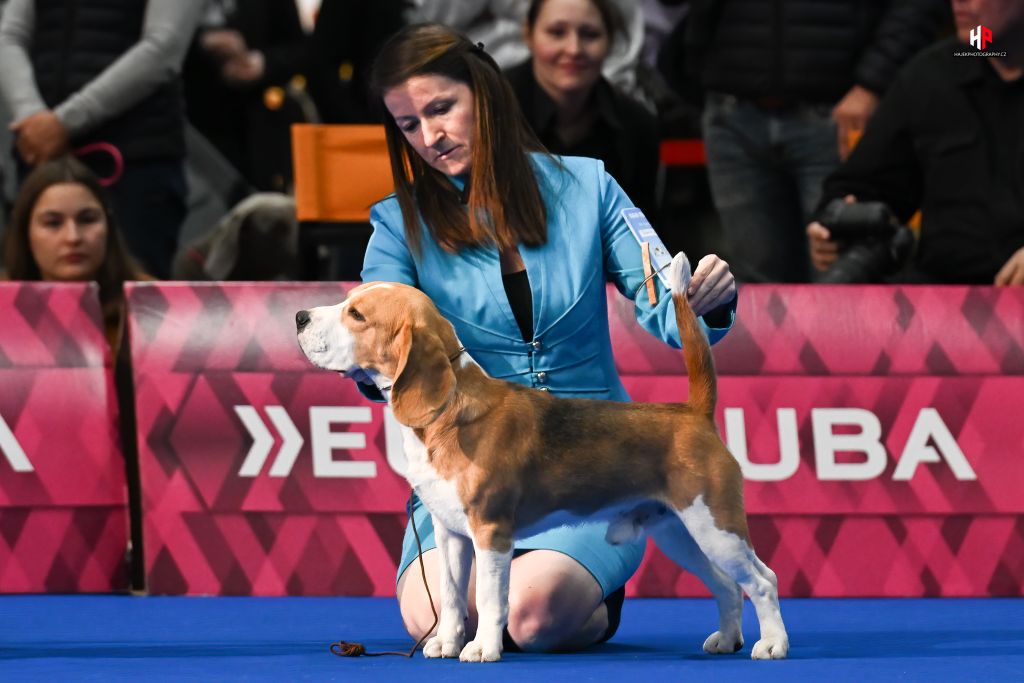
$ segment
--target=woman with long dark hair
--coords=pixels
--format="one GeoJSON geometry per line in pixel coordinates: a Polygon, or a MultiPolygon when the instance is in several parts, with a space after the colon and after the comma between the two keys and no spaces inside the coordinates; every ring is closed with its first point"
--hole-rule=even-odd
{"type": "Polygon", "coordinates": [[[105,328],[113,359],[115,384],[119,409],[119,427],[126,468],[131,520],[131,578],[134,589],[144,589],[141,529],[141,499],[135,438],[134,392],[128,347],[123,343],[126,320],[126,302],[122,285],[128,280],[153,280],[136,263],[126,249],[106,192],[91,170],[73,156],[63,156],[40,164],[27,176],[16,197],[11,220],[5,233],[3,255],[6,277],[11,280],[62,282],[97,282],[105,328]]]}
{"type": "Polygon", "coordinates": [[[94,173],[81,162],[69,155],[39,164],[26,178],[18,192],[5,236],[3,255],[7,278],[14,280],[37,281],[97,281],[109,341],[116,354],[121,339],[124,320],[123,283],[128,280],[151,279],[127,252],[106,193],[94,173]]]}
{"type": "MultiPolygon", "coordinates": [[[[507,79],[483,48],[440,24],[404,28],[383,48],[372,81],[388,112],[385,125],[396,192],[372,207],[373,232],[365,256],[362,280],[402,282],[423,289],[452,324],[468,352],[490,375],[559,395],[629,401],[613,361],[607,315],[606,278],[635,303],[637,319],[649,332],[677,347],[681,344],[668,290],[657,282],[657,301],[648,298],[640,246],[621,215],[634,205],[598,160],[547,154],[525,123],[507,79]]],[[[605,542],[605,523],[559,528],[516,542],[510,578],[510,609],[504,646],[546,651],[578,649],[609,638],[618,626],[625,582],[640,565],[644,543],[613,546],[605,542]]],[[[695,269],[690,299],[697,314],[705,314],[710,340],[718,340],[732,324],[736,287],[726,262],[709,255],[695,269]]],[[[408,528],[399,570],[397,593],[406,628],[417,639],[432,626],[432,613],[418,570],[408,571],[417,554],[408,528]]],[[[439,568],[431,516],[417,500],[412,520],[424,542],[424,558],[433,596],[438,597],[439,568]]],[[[476,614],[470,607],[468,634],[475,628],[476,614]]]]}

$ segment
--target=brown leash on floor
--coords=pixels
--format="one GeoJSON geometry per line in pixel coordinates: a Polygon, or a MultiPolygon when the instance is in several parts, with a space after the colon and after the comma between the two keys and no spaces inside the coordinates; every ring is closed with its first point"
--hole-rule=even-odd
{"type": "Polygon", "coordinates": [[[423,553],[420,539],[413,516],[413,492],[410,492],[410,497],[407,503],[407,511],[413,531],[417,546],[418,559],[423,583],[434,618],[434,622],[423,637],[413,645],[412,649],[408,652],[396,651],[390,651],[371,653],[360,643],[345,641],[335,641],[329,647],[331,653],[341,657],[372,656],[394,655],[407,657],[411,658],[438,625],[439,619],[430,591],[425,570],[425,565],[422,558],[423,553]]]}

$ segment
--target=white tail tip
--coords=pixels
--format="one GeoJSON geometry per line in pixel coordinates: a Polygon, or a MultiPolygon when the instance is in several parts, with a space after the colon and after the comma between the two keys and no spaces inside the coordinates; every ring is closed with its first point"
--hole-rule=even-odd
{"type": "Polygon", "coordinates": [[[690,282],[692,273],[689,261],[684,252],[679,252],[673,258],[669,268],[669,279],[671,283],[673,295],[679,294],[685,296],[687,288],[690,282]]]}

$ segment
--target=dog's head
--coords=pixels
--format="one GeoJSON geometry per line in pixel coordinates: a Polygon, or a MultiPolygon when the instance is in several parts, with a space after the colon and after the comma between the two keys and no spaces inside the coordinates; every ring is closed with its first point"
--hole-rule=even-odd
{"type": "Polygon", "coordinates": [[[349,375],[361,369],[391,382],[391,406],[398,422],[411,427],[423,427],[435,419],[453,397],[456,382],[451,359],[458,353],[459,344],[453,328],[424,293],[415,288],[398,283],[370,282],[354,288],[345,300],[337,305],[300,311],[296,315],[299,346],[315,366],[349,375]]]}

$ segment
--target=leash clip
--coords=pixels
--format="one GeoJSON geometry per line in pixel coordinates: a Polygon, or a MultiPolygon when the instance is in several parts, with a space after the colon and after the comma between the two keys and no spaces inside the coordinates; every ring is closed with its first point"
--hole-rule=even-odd
{"type": "Polygon", "coordinates": [[[633,299],[637,299],[636,298],[644,287],[649,285],[649,296],[652,305],[656,304],[656,300],[651,292],[652,289],[654,289],[652,280],[658,273],[667,268],[669,264],[665,264],[660,268],[649,273],[635,290],[633,295],[633,299]]]}

